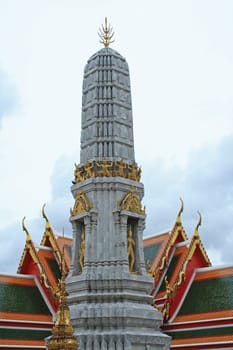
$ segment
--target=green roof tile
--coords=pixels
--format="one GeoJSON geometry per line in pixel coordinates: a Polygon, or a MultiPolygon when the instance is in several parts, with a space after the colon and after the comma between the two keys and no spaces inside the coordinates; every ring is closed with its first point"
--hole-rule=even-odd
{"type": "Polygon", "coordinates": [[[16,285],[4,283],[0,282],[0,310],[3,312],[17,312],[30,313],[47,314],[51,314],[39,291],[37,287],[33,286],[16,285]]]}
{"type": "Polygon", "coordinates": [[[226,335],[232,335],[233,333],[233,326],[230,326],[226,327],[217,327],[207,328],[203,329],[203,328],[195,330],[187,330],[170,332],[166,332],[166,334],[170,335],[172,338],[173,339],[195,338],[196,337],[203,337],[226,335]]]}
{"type": "Polygon", "coordinates": [[[210,279],[199,281],[194,281],[189,291],[179,312],[179,315],[183,315],[195,313],[207,312],[224,310],[233,309],[233,280],[232,276],[219,278],[210,279]]]}
{"type": "Polygon", "coordinates": [[[159,251],[162,244],[162,242],[158,242],[160,243],[153,244],[149,246],[144,247],[144,252],[145,262],[149,261],[148,260],[152,263],[157,255],[159,251]]]}
{"type": "MultiPolygon", "coordinates": [[[[178,261],[180,257],[180,253],[179,255],[175,255],[173,256],[171,261],[169,265],[166,273],[165,276],[167,276],[168,280],[169,281],[170,281],[174,271],[177,265],[178,261]]],[[[165,278],[164,278],[159,289],[159,292],[164,291],[166,288],[165,282],[165,278]]]]}
{"type": "Polygon", "coordinates": [[[71,259],[72,255],[72,246],[68,245],[64,245],[66,250],[67,250],[70,257],[71,259]]]}
{"type": "Polygon", "coordinates": [[[46,259],[51,270],[52,270],[53,274],[56,278],[58,281],[61,277],[61,272],[56,260],[54,259],[46,259]]]}
{"type": "Polygon", "coordinates": [[[51,331],[47,330],[24,329],[0,328],[0,339],[18,339],[37,340],[42,340],[51,335],[51,331]]]}

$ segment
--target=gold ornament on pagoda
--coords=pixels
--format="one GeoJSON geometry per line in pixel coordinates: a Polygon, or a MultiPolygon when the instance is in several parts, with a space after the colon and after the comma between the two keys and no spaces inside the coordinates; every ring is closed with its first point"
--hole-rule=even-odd
{"type": "Polygon", "coordinates": [[[125,163],[123,160],[117,161],[110,161],[105,159],[101,161],[86,162],[85,165],[79,165],[79,166],[75,164],[74,179],[73,183],[78,183],[86,180],[91,178],[100,177],[121,177],[129,179],[135,181],[139,182],[141,178],[141,168],[137,166],[135,162],[132,164],[125,163]]]}
{"type": "Polygon", "coordinates": [[[144,215],[145,213],[145,209],[142,209],[140,200],[138,196],[135,191],[131,190],[129,190],[125,196],[123,198],[119,204],[120,209],[123,210],[124,210],[137,213],[137,214],[144,215]]]}
{"type": "Polygon", "coordinates": [[[105,17],[105,24],[100,27],[99,30],[98,34],[100,38],[100,43],[107,47],[112,43],[114,42],[113,38],[114,34],[113,28],[109,23],[108,25],[107,17],[105,17]]]}
{"type": "Polygon", "coordinates": [[[67,299],[66,284],[65,280],[67,273],[65,268],[64,251],[64,247],[63,249],[61,267],[61,278],[59,281],[59,285],[57,290],[55,294],[59,304],[58,306],[56,318],[52,331],[52,336],[48,339],[47,344],[47,350],[77,350],[79,346],[79,343],[77,339],[74,335],[73,325],[71,324],[69,306],[68,308],[67,299]]]}
{"type": "Polygon", "coordinates": [[[89,211],[93,206],[92,204],[86,195],[83,191],[80,191],[77,196],[75,202],[73,209],[72,211],[71,209],[71,215],[73,216],[82,214],[89,211]]]}
{"type": "Polygon", "coordinates": [[[79,256],[79,260],[81,271],[83,271],[84,264],[85,250],[85,231],[84,227],[82,227],[81,238],[80,247],[79,256]]]}
{"type": "Polygon", "coordinates": [[[127,234],[128,248],[128,255],[129,267],[129,271],[132,273],[136,271],[134,271],[135,257],[135,242],[133,238],[133,234],[132,225],[129,225],[127,234]]]}

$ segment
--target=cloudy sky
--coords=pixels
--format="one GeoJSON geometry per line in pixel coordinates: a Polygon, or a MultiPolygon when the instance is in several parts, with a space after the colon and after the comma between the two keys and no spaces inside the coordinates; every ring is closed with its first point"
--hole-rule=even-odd
{"type": "Polygon", "coordinates": [[[25,243],[25,235],[21,227],[21,219],[26,215],[26,224],[35,243],[39,243],[44,229],[44,221],[41,216],[41,206],[46,203],[46,212],[54,229],[58,232],[64,227],[66,235],[71,235],[71,227],[69,223],[69,210],[73,203],[70,188],[73,177],[74,164],[79,162],[81,111],[81,91],[84,66],[88,58],[101,47],[98,41],[97,32],[106,15],[115,29],[115,43],[111,46],[125,56],[130,66],[134,123],[134,134],[137,163],[142,166],[145,191],[144,203],[147,210],[147,223],[145,235],[151,235],[171,229],[180,206],[180,196],[184,201],[183,225],[190,239],[198,220],[197,209],[202,215],[201,238],[213,264],[228,264],[233,262],[233,50],[233,2],[225,0],[172,0],[116,1],[106,0],[0,0],[0,162],[1,166],[0,181],[0,241],[1,247],[0,272],[15,272],[25,243]]]}

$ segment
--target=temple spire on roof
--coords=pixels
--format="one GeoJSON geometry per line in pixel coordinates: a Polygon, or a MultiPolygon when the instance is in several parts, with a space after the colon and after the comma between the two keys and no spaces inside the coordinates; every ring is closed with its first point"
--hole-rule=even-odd
{"type": "Polygon", "coordinates": [[[71,322],[70,317],[70,313],[69,308],[67,304],[67,296],[68,294],[66,290],[66,283],[65,281],[67,273],[64,256],[64,246],[63,248],[61,264],[61,277],[58,288],[57,292],[55,293],[59,303],[57,311],[56,320],[53,327],[52,331],[52,335],[47,341],[47,350],[58,350],[62,349],[67,350],[77,350],[79,346],[79,343],[77,339],[74,335],[74,331],[71,322]]]}

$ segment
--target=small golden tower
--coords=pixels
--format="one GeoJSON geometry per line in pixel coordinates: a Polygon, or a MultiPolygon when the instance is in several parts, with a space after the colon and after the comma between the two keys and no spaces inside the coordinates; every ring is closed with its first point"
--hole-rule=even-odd
{"type": "Polygon", "coordinates": [[[62,273],[58,288],[55,294],[57,298],[59,303],[57,311],[56,320],[53,327],[52,331],[52,335],[47,341],[47,350],[77,350],[79,346],[79,343],[77,339],[74,335],[74,333],[70,318],[70,314],[69,309],[67,303],[67,296],[65,279],[67,274],[65,269],[64,250],[64,246],[63,249],[61,264],[61,271],[62,273]]]}

